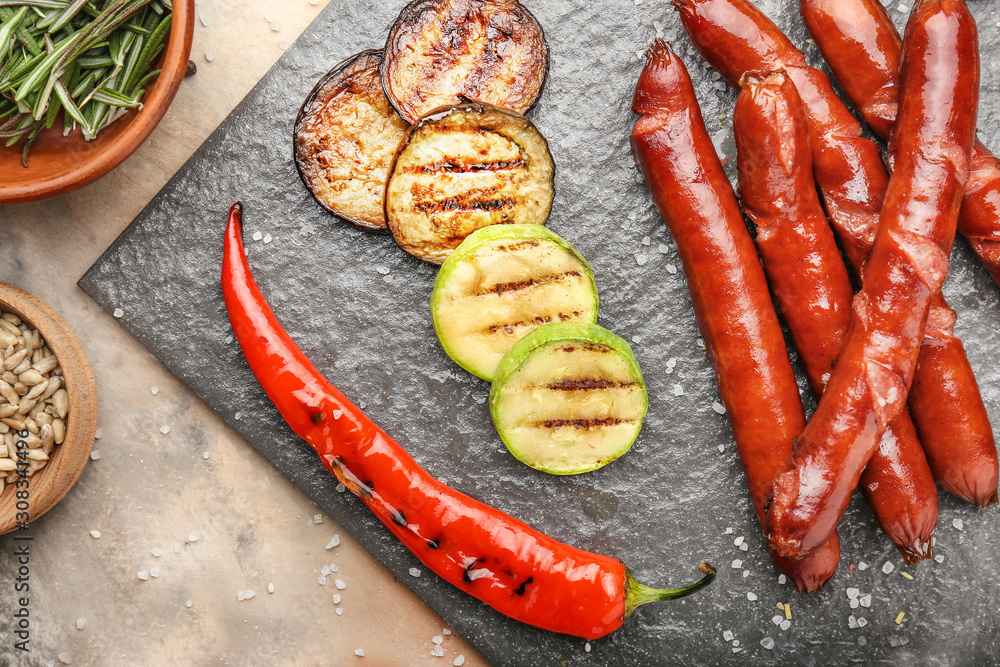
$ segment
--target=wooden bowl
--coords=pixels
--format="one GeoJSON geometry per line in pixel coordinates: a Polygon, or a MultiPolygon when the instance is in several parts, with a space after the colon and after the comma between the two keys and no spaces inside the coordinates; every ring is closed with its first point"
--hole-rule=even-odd
{"type": "MultiPolygon", "coordinates": [[[[47,464],[28,479],[28,503],[29,522],[34,521],[56,504],[73,485],[81,473],[90,455],[96,431],[98,402],[95,382],[88,360],[74,333],[64,321],[45,304],[30,294],[14,286],[0,282],[0,310],[14,313],[39,331],[61,366],[70,404],[64,442],[53,449],[47,464]]],[[[0,535],[18,528],[15,483],[8,483],[0,496],[0,535]]]]}
{"type": "Polygon", "coordinates": [[[168,108],[185,74],[190,54],[195,17],[193,0],[175,0],[173,4],[173,22],[161,62],[162,73],[147,86],[141,110],[132,111],[103,130],[93,142],[84,141],[79,129],[63,138],[61,119],[51,128],[39,134],[30,151],[27,170],[21,163],[22,142],[8,149],[0,143],[0,204],[26,203],[50,198],[73,191],[103,176],[126,159],[148,137],[168,108]]]}

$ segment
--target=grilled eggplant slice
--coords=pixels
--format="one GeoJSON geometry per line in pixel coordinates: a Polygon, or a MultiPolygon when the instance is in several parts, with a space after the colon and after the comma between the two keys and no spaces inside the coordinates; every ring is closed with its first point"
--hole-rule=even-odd
{"type": "Polygon", "coordinates": [[[388,227],[396,241],[405,251],[425,261],[440,264],[473,231],[494,224],[544,224],[548,217],[553,199],[554,166],[546,141],[531,122],[522,115],[487,104],[468,102],[433,112],[413,125],[404,138],[391,169],[386,189],[385,208],[388,227]]]}
{"type": "Polygon", "coordinates": [[[442,265],[433,288],[430,307],[434,328],[445,352],[459,365],[482,379],[491,380],[504,354],[526,334],[549,322],[578,321],[594,323],[597,317],[599,300],[593,274],[587,262],[568,242],[541,225],[497,225],[481,229],[470,235],[442,265]]]}
{"type": "Polygon", "coordinates": [[[515,0],[416,0],[405,7],[390,30],[382,66],[383,87],[391,102],[403,118],[412,123],[435,108],[455,104],[464,99],[482,101],[523,113],[531,108],[541,94],[548,67],[548,51],[542,31],[532,14],[515,0]]]}
{"type": "Polygon", "coordinates": [[[368,50],[352,56],[326,74],[309,95],[299,113],[294,129],[295,161],[299,174],[309,191],[324,208],[348,222],[364,229],[385,230],[384,191],[391,162],[408,126],[395,112],[382,91],[380,75],[381,52],[368,50]]]}
{"type": "Polygon", "coordinates": [[[598,469],[625,453],[637,437],[648,407],[648,396],[638,363],[626,341],[594,324],[567,322],[543,325],[520,340],[502,359],[491,388],[490,405],[494,424],[503,441],[514,456],[531,467],[553,474],[576,474],[598,469]]]}

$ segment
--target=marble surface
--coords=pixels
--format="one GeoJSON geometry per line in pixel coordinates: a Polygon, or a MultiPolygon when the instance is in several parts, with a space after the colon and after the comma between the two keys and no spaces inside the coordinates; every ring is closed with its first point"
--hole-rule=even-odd
{"type": "Polygon", "coordinates": [[[15,651],[7,614],[15,609],[13,538],[0,536],[0,664],[18,666],[60,664],[60,654],[74,665],[449,665],[461,654],[467,666],[487,664],[463,638],[443,635],[444,622],[226,424],[75,285],[79,278],[248,92],[327,3],[322,0],[199,0],[192,58],[200,71],[184,81],[174,103],[148,141],[124,164],[99,181],[72,194],[38,204],[0,208],[0,280],[20,286],[47,302],[74,328],[94,368],[100,399],[100,459],[89,463],[75,486],[55,508],[31,526],[30,653],[15,651]],[[317,584],[322,566],[335,562],[347,589],[317,584]],[[443,636],[444,658],[431,656],[434,636],[443,636]],[[136,574],[156,568],[160,576],[142,582],[136,574]],[[237,593],[250,589],[256,597],[240,602],[237,593]],[[337,533],[342,543],[329,551],[324,548],[337,533]]]}

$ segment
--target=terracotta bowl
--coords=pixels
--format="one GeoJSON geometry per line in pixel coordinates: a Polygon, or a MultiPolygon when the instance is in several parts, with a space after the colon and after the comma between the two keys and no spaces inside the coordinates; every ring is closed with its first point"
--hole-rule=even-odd
{"type": "MultiPolygon", "coordinates": [[[[98,402],[95,381],[85,354],[73,332],[59,316],[41,301],[19,288],[0,282],[0,310],[13,313],[37,329],[58,360],[63,372],[65,387],[69,395],[69,407],[66,436],[63,443],[55,446],[46,465],[28,479],[28,504],[29,522],[34,521],[56,504],[74,484],[81,473],[90,455],[96,431],[98,402]]],[[[6,484],[0,496],[0,535],[18,528],[16,511],[15,483],[6,484]]]]}
{"type": "Polygon", "coordinates": [[[8,149],[0,143],[0,204],[26,203],[46,199],[73,191],[103,176],[126,159],[148,137],[168,108],[184,76],[189,58],[195,18],[193,0],[173,0],[173,21],[161,62],[162,73],[147,86],[142,109],[132,111],[103,130],[94,141],[86,142],[78,129],[66,137],[62,136],[61,119],[51,128],[39,134],[30,152],[27,170],[21,163],[22,142],[8,149]]]}

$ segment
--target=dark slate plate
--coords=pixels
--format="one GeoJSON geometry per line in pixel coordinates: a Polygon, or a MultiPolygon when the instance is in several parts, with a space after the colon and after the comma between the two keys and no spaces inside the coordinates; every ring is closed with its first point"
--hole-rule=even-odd
{"type": "MultiPolygon", "coordinates": [[[[711,409],[717,397],[675,252],[629,157],[630,97],[643,62],[639,52],[660,32],[686,56],[708,123],[723,152],[733,155],[729,117],[736,97],[693,52],[669,3],[646,0],[527,0],[549,37],[552,64],[548,84],[532,118],[549,141],[557,166],[557,196],[549,226],[572,242],[592,263],[601,293],[601,324],[631,340],[649,383],[651,406],[645,429],[628,456],[598,472],[563,479],[532,471],[509,456],[491,426],[486,403],[488,387],[447,360],[433,334],[427,306],[435,269],[399,251],[389,237],[367,234],[333,220],[305,193],[292,164],[291,128],[299,105],[320,75],[353,52],[380,45],[403,1],[332,3],[82,279],[79,284],[108,311],[123,308],[122,325],[497,665],[772,664],[995,664],[1000,654],[1000,587],[996,535],[1000,533],[1000,512],[979,511],[943,496],[936,551],[944,560],[912,567],[913,582],[898,575],[903,563],[859,501],[851,506],[842,525],[843,562],[823,594],[805,596],[778,582],[750,507],[727,421],[711,409]],[[418,565],[353,497],[341,495],[310,449],[289,431],[259,388],[231,337],[218,283],[223,227],[230,202],[244,201],[251,265],[280,319],[314,362],[437,477],[576,546],[620,557],[646,583],[672,587],[695,579],[697,562],[706,558],[721,567],[718,583],[693,598],[641,609],[623,629],[584,650],[584,641],[535,630],[501,616],[434,577],[410,578],[408,568],[418,565]],[[772,623],[778,601],[792,602],[793,625],[785,632],[772,623]],[[847,587],[872,595],[870,608],[850,609],[847,587]],[[851,613],[868,621],[862,629],[848,628],[851,613]],[[270,244],[249,239],[257,230],[272,237],[270,244]],[[737,536],[746,536],[748,552],[733,546],[737,536]],[[773,651],[761,647],[763,637],[774,638],[773,651]],[[882,574],[885,562],[895,564],[895,573],[882,574]]],[[[1000,419],[1000,368],[994,363],[1000,344],[1000,293],[960,240],[946,288],[993,417],[1000,419]]],[[[1000,148],[1000,12],[994,2],[971,0],[984,40],[982,138],[1000,148]]],[[[818,61],[796,12],[797,0],[764,0],[759,4],[818,61]]],[[[906,16],[892,4],[891,13],[902,24],[906,16]]]]}

